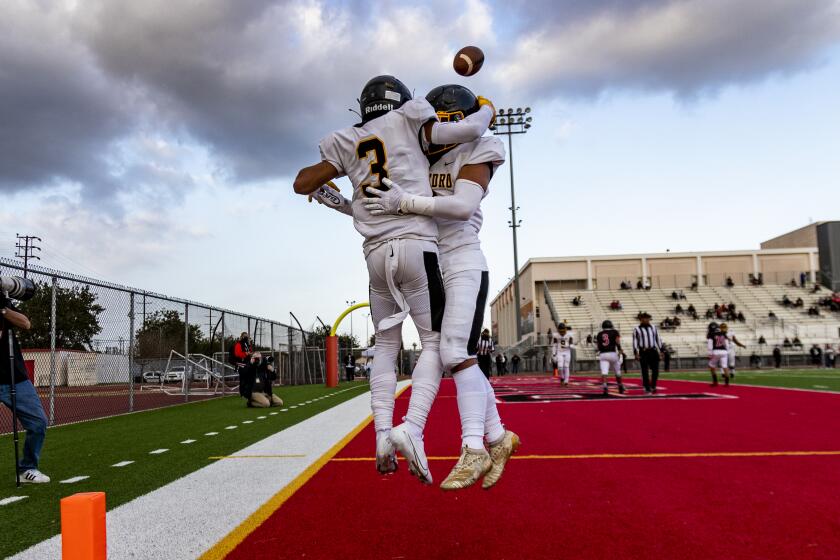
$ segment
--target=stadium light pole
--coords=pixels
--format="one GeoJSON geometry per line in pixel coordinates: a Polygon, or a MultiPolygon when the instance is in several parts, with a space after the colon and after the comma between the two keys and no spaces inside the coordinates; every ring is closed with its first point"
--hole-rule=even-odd
{"type": "Polygon", "coordinates": [[[530,129],[532,120],[531,107],[523,108],[503,108],[499,110],[496,120],[490,127],[495,135],[507,135],[510,171],[511,207],[511,219],[508,226],[512,229],[513,246],[514,274],[513,280],[516,304],[515,309],[516,333],[516,343],[522,338],[521,301],[519,278],[517,229],[521,226],[521,220],[517,220],[516,213],[518,209],[515,202],[515,193],[513,159],[512,138],[513,134],[524,134],[530,129]]]}

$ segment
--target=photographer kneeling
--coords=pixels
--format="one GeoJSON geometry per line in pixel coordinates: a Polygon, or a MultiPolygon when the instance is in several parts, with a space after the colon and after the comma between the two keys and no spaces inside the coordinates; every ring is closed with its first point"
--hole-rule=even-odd
{"type": "Polygon", "coordinates": [[[5,296],[0,293],[0,401],[11,410],[11,383],[13,377],[15,382],[17,416],[26,432],[23,457],[17,466],[21,482],[30,483],[49,483],[50,478],[38,470],[39,459],[46,435],[47,421],[39,398],[33,384],[29,381],[22,353],[17,340],[13,337],[14,371],[10,372],[10,362],[8,358],[9,338],[11,331],[10,327],[16,329],[29,330],[31,326],[29,319],[13,306],[5,296]]]}
{"type": "Polygon", "coordinates": [[[239,389],[240,395],[246,399],[248,407],[264,408],[283,405],[283,401],[272,392],[272,381],[276,379],[273,356],[264,357],[258,352],[251,352],[251,342],[248,333],[243,332],[239,340],[232,349],[232,360],[236,364],[240,378],[240,384],[239,389]]]}

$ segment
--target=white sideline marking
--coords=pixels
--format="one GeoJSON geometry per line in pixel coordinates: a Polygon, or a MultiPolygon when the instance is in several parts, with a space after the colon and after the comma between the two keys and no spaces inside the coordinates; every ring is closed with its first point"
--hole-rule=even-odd
{"type": "Polygon", "coordinates": [[[237,428],[237,426],[233,425],[229,426],[228,426],[224,429],[228,430],[232,430],[237,428]]]}
{"type": "MultiPolygon", "coordinates": [[[[241,523],[271,497],[284,488],[345,436],[353,428],[370,416],[370,396],[365,392],[239,451],[235,455],[303,454],[307,456],[285,458],[281,461],[253,461],[243,470],[241,461],[231,460],[212,461],[205,467],[158,489],[108,511],[107,534],[108,560],[135,560],[139,558],[153,558],[157,560],[179,560],[199,557],[241,523]],[[173,531],[171,527],[187,527],[186,531],[173,531]],[[247,485],[249,492],[242,492],[243,485],[247,485]],[[261,480],[260,484],[254,485],[252,480],[261,480]]],[[[16,555],[15,560],[61,559],[61,536],[57,535],[16,555]]],[[[409,382],[398,383],[398,389],[404,388],[409,382]]]]}
{"type": "Polygon", "coordinates": [[[112,467],[124,467],[134,463],[134,461],[130,460],[126,460],[113,464],[112,467]]]}
{"type": "Polygon", "coordinates": [[[310,400],[305,401],[306,404],[312,403],[314,401],[310,400]]]}
{"type": "Polygon", "coordinates": [[[0,506],[4,506],[12,503],[26,499],[29,496],[13,496],[8,498],[0,499],[0,506]]]}
{"type": "Polygon", "coordinates": [[[241,423],[245,424],[249,424],[254,422],[251,420],[246,420],[241,423]]]}
{"type": "Polygon", "coordinates": [[[276,415],[279,413],[275,412],[270,412],[269,415],[276,415]]]}
{"type": "Polygon", "coordinates": [[[260,420],[265,419],[268,417],[266,416],[258,416],[257,419],[260,420]]]}
{"type": "Polygon", "coordinates": [[[814,388],[821,389],[829,389],[829,386],[819,385],[813,385],[814,388]]]}
{"type": "Polygon", "coordinates": [[[82,476],[77,476],[66,479],[59,482],[62,484],[70,484],[74,483],[90,478],[88,475],[80,475],[82,476]]]}
{"type": "Polygon", "coordinates": [[[195,442],[197,440],[192,439],[188,439],[183,441],[179,442],[182,444],[190,444],[195,442]]]}
{"type": "Polygon", "coordinates": [[[298,405],[293,405],[288,408],[293,409],[294,409],[298,407],[298,405]]]}
{"type": "Polygon", "coordinates": [[[204,434],[206,436],[213,436],[218,435],[218,432],[209,432],[204,434]]]}
{"type": "MultiPolygon", "coordinates": [[[[279,411],[281,412],[286,412],[290,409],[286,408],[284,408],[279,411]]],[[[272,413],[275,414],[277,413],[272,413]]]]}
{"type": "Polygon", "coordinates": [[[164,453],[169,451],[169,449],[165,448],[160,448],[162,449],[157,449],[149,452],[149,454],[155,454],[155,455],[164,453]]]}

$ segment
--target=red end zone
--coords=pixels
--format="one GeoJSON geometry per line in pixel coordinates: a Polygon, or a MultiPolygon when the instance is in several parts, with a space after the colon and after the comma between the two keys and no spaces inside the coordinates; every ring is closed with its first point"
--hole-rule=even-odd
{"type": "MultiPolygon", "coordinates": [[[[506,379],[498,385],[500,397],[513,393],[541,396],[498,405],[506,425],[521,435],[523,444],[498,487],[486,492],[477,487],[446,494],[436,486],[426,488],[409,475],[403,461],[397,475],[380,477],[373,466],[373,425],[367,427],[231,552],[227,558],[553,558],[838,558],[840,548],[840,395],[744,387],[712,389],[699,383],[664,381],[662,394],[685,397],[545,399],[541,397],[598,391],[598,387],[585,380],[564,391],[547,378],[506,379]]],[[[459,450],[459,423],[453,382],[445,380],[429,420],[426,444],[436,485],[446,476],[459,450]]],[[[397,416],[405,413],[408,392],[397,401],[397,416]]]]}

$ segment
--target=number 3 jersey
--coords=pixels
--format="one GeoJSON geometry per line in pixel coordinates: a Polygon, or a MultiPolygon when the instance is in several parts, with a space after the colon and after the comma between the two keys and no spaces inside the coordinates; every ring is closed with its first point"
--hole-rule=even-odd
{"type": "MultiPolygon", "coordinates": [[[[481,250],[479,234],[484,220],[480,206],[467,221],[437,218],[439,250],[442,270],[447,274],[469,270],[487,270],[486,260],[481,250]]],[[[497,138],[492,136],[484,136],[473,142],[459,145],[447,152],[430,167],[429,178],[435,196],[449,196],[454,194],[454,185],[463,166],[475,164],[489,164],[494,172],[505,160],[505,151],[503,143],[497,138]]],[[[483,196],[489,194],[487,187],[483,196]]]]}
{"type": "Polygon", "coordinates": [[[380,187],[382,178],[389,178],[410,194],[422,196],[432,196],[429,180],[429,165],[421,144],[421,129],[426,122],[436,119],[436,112],[425,99],[408,100],[402,106],[368,122],[334,132],[323,139],[319,145],[322,160],[331,163],[342,176],[346,175],[353,185],[352,208],[355,229],[364,237],[364,250],[366,255],[378,245],[391,239],[408,238],[436,241],[438,233],[434,218],[420,215],[391,215],[373,216],[365,208],[362,202],[365,186],[380,187]]]}

